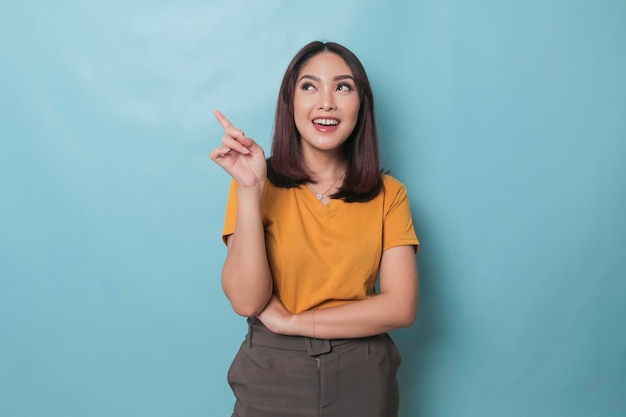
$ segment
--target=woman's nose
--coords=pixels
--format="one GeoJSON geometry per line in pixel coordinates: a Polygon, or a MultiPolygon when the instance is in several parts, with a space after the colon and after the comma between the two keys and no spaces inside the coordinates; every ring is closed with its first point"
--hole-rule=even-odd
{"type": "Polygon", "coordinates": [[[336,109],[333,97],[332,92],[325,90],[324,90],[320,93],[319,98],[319,104],[318,108],[321,110],[330,111],[328,110],[332,110],[336,109]]]}

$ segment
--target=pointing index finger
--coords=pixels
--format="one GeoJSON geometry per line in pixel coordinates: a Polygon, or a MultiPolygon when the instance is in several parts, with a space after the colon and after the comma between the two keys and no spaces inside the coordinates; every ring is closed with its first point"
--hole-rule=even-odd
{"type": "Polygon", "coordinates": [[[214,114],[217,120],[222,126],[223,128],[227,128],[233,126],[232,124],[219,110],[215,109],[214,114]]]}

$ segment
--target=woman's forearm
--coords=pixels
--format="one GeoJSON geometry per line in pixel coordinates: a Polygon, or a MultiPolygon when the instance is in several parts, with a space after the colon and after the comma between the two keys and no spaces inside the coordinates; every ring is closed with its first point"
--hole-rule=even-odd
{"type": "Polygon", "coordinates": [[[238,196],[237,219],[234,232],[228,239],[228,254],[222,272],[222,285],[225,293],[236,313],[243,316],[253,316],[262,311],[272,294],[272,280],[267,258],[263,225],[260,208],[263,189],[263,184],[258,184],[255,188],[251,189],[238,188],[238,196]]]}
{"type": "Polygon", "coordinates": [[[419,276],[413,246],[398,246],[385,251],[381,262],[380,277],[380,295],[336,307],[311,310],[292,315],[277,298],[273,297],[259,317],[271,330],[278,333],[327,339],[365,337],[379,334],[411,325],[415,319],[418,305],[418,296],[419,276]]]}
{"type": "Polygon", "coordinates": [[[392,294],[381,294],[371,298],[337,307],[322,309],[311,310],[292,316],[290,322],[286,327],[285,333],[323,339],[351,338],[368,337],[411,325],[415,319],[417,308],[417,293],[413,300],[408,297],[396,297],[392,294]]]}

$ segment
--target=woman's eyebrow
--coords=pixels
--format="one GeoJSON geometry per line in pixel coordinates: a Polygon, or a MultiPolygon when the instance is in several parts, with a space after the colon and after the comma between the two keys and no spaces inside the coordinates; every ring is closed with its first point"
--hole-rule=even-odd
{"type": "MultiPolygon", "coordinates": [[[[334,77],[333,80],[336,81],[347,79],[352,79],[350,80],[355,81],[353,76],[349,74],[344,74],[346,75],[339,75],[334,77]]],[[[305,79],[310,79],[318,82],[322,80],[318,77],[313,75],[307,74],[305,74],[300,77],[300,80],[305,79]]]]}
{"type": "Polygon", "coordinates": [[[312,75],[306,74],[305,74],[300,77],[300,80],[305,79],[309,79],[320,82],[320,78],[312,75]]]}

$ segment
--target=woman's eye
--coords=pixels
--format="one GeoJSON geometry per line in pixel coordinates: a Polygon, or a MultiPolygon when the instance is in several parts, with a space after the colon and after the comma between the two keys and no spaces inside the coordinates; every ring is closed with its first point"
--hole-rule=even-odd
{"type": "Polygon", "coordinates": [[[301,85],[301,89],[307,91],[309,91],[314,90],[314,86],[310,83],[304,83],[301,85]]]}
{"type": "Polygon", "coordinates": [[[353,87],[349,84],[345,83],[341,83],[343,84],[339,84],[337,88],[338,91],[352,91],[353,89],[353,87]]]}

